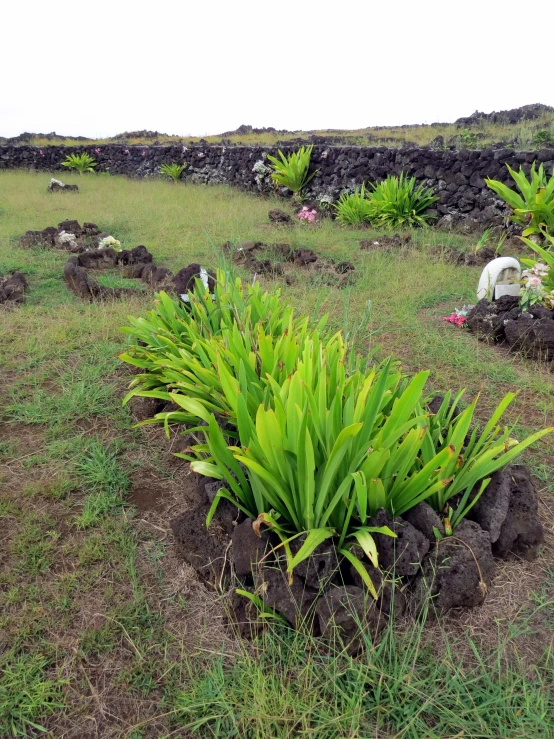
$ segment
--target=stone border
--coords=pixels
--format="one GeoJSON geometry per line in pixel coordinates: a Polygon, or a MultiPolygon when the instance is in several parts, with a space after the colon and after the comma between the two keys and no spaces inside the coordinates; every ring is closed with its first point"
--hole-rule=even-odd
{"type": "MultiPolygon", "coordinates": [[[[370,525],[391,527],[397,535],[396,539],[378,534],[374,534],[381,570],[375,569],[359,547],[355,553],[361,558],[378,594],[377,602],[371,598],[359,573],[349,562],[340,558],[328,541],[321,544],[309,559],[300,564],[289,581],[282,549],[272,550],[280,541],[264,526],[259,530],[227,500],[221,500],[212,524],[206,528],[206,515],[221,484],[213,481],[203,484],[203,501],[170,522],[179,554],[194,568],[201,579],[220,587],[223,581],[238,582],[239,587],[262,598],[265,605],[283,616],[293,627],[306,618],[317,635],[324,635],[329,631],[332,616],[341,625],[355,652],[358,619],[376,634],[392,617],[419,612],[430,594],[438,614],[462,607],[475,607],[483,604],[494,575],[494,558],[534,560],[545,537],[539,517],[536,491],[528,467],[512,465],[495,473],[481,498],[451,536],[436,540],[435,529],[444,534],[443,522],[427,503],[421,503],[401,517],[393,518],[383,509],[370,521],[370,525]]],[[[243,635],[250,633],[249,600],[231,595],[229,600],[243,635]]],[[[300,538],[290,545],[295,554],[302,542],[300,538]]]]}
{"type": "Polygon", "coordinates": [[[467,315],[467,327],[481,339],[493,343],[506,344],[511,351],[518,352],[525,356],[550,363],[554,362],[554,310],[549,310],[541,306],[533,306],[524,311],[519,307],[519,297],[506,295],[493,302],[481,299],[467,315]]]}
{"type": "MultiPolygon", "coordinates": [[[[500,199],[486,186],[485,178],[489,177],[513,185],[505,164],[517,169],[521,164],[527,173],[533,160],[544,164],[547,170],[554,168],[554,149],[518,152],[511,148],[455,151],[426,148],[404,148],[333,146],[315,144],[313,150],[310,171],[318,171],[304,192],[307,197],[334,201],[345,188],[351,189],[365,181],[380,181],[388,174],[405,173],[435,190],[439,198],[434,212],[445,226],[461,221],[483,225],[501,224],[509,213],[500,199]]],[[[77,146],[0,146],[0,169],[26,168],[41,171],[60,171],[62,162],[69,153],[86,152],[98,162],[98,171],[137,177],[159,176],[160,165],[164,162],[188,163],[181,178],[186,182],[209,184],[230,184],[250,191],[268,193],[273,191],[266,154],[276,155],[279,147],[203,145],[129,146],[114,144],[77,146]]],[[[280,147],[285,152],[296,150],[298,145],[280,147]]]]}
{"type": "Polygon", "coordinates": [[[0,275],[0,305],[7,305],[22,304],[25,300],[25,295],[28,289],[28,284],[24,275],[16,269],[5,275],[0,275]]]}

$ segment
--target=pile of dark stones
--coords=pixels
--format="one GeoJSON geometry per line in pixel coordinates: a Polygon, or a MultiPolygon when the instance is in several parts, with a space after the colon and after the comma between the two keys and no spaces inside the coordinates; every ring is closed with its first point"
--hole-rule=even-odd
{"type": "Polygon", "coordinates": [[[541,360],[549,363],[554,361],[554,311],[541,306],[532,306],[523,311],[519,304],[519,298],[515,296],[503,296],[494,302],[484,299],[479,301],[467,316],[467,327],[481,339],[490,342],[505,344],[512,350],[531,358],[541,360]]]}
{"type": "Polygon", "coordinates": [[[364,239],[359,241],[359,248],[363,251],[372,251],[398,249],[409,246],[411,243],[411,236],[408,232],[402,234],[382,235],[374,239],[364,239]]]}
{"type": "Polygon", "coordinates": [[[195,278],[207,273],[208,287],[213,290],[215,283],[215,273],[203,271],[201,265],[192,263],[175,274],[169,269],[155,265],[152,255],[143,244],[131,249],[117,250],[109,246],[102,246],[101,241],[112,235],[101,231],[95,223],[86,222],[81,226],[77,220],[65,220],[58,224],[58,228],[50,227],[37,231],[27,231],[20,239],[20,246],[27,247],[36,246],[66,250],[72,254],[64,268],[64,277],[69,287],[77,296],[90,301],[103,301],[127,296],[139,292],[134,287],[113,288],[101,286],[88,270],[97,271],[116,268],[121,269],[125,278],[140,279],[146,287],[157,291],[161,290],[182,296],[194,287],[195,278]]]}
{"type": "Polygon", "coordinates": [[[28,288],[28,284],[24,275],[18,271],[15,270],[6,275],[0,275],[0,304],[18,304],[24,302],[26,292],[28,288]]]}
{"type": "Polygon", "coordinates": [[[489,262],[498,257],[498,255],[494,249],[488,247],[484,247],[476,251],[464,251],[452,246],[438,245],[430,249],[430,253],[438,256],[448,262],[458,266],[485,267],[489,262]]]}
{"type": "MultiPolygon", "coordinates": [[[[228,500],[222,499],[210,527],[206,527],[206,515],[221,484],[198,477],[198,497],[194,506],[170,522],[179,552],[204,581],[220,584],[226,581],[262,598],[265,605],[283,616],[290,624],[309,623],[315,635],[328,635],[333,623],[340,627],[353,652],[357,650],[360,623],[375,636],[391,618],[415,616],[431,596],[437,615],[457,608],[479,606],[484,602],[494,574],[496,558],[535,558],[545,535],[539,518],[536,492],[528,468],[514,464],[495,473],[481,498],[451,536],[446,536],[441,519],[425,501],[402,516],[393,517],[385,510],[379,511],[368,525],[388,526],[397,534],[397,538],[374,533],[380,568],[376,570],[358,546],[354,552],[361,560],[377,591],[377,601],[370,596],[359,572],[327,542],[318,546],[311,557],[297,566],[289,580],[282,548],[274,549],[280,542],[271,531],[244,516],[228,500]],[[444,536],[438,540],[435,530],[444,536]]],[[[235,595],[233,586],[228,598],[235,620],[244,635],[251,633],[257,618],[249,600],[235,595]]],[[[300,538],[290,543],[294,555],[304,540],[300,538]]]]}
{"type": "MultiPolygon", "coordinates": [[[[192,263],[175,274],[169,269],[155,265],[152,254],[142,244],[130,250],[122,250],[118,252],[109,247],[98,249],[90,249],[82,253],[70,257],[64,268],[64,277],[71,290],[77,295],[85,300],[100,301],[127,296],[138,292],[135,288],[110,288],[99,285],[97,280],[87,270],[99,270],[120,267],[125,278],[140,279],[147,288],[157,291],[164,290],[169,293],[183,296],[194,287],[195,279],[202,275],[202,268],[200,264],[192,263]]],[[[207,271],[209,288],[213,290],[215,283],[215,274],[207,271]]]]}
{"type": "Polygon", "coordinates": [[[294,221],[290,215],[284,211],[279,209],[271,209],[268,214],[269,219],[272,223],[276,225],[289,226],[294,225],[294,221]]]}
{"type": "Polygon", "coordinates": [[[341,288],[351,284],[355,268],[353,264],[345,261],[337,262],[331,259],[322,259],[314,250],[307,248],[294,248],[287,243],[266,244],[262,242],[247,241],[234,244],[228,240],[222,247],[225,254],[231,257],[234,263],[246,269],[253,274],[274,277],[283,276],[288,285],[296,281],[299,267],[305,272],[310,272],[325,284],[341,288]]]}
{"type": "Polygon", "coordinates": [[[78,192],[78,186],[74,184],[75,185],[70,185],[63,182],[52,177],[48,186],[48,191],[53,193],[56,192],[78,192]]]}
{"type": "Polygon", "coordinates": [[[66,220],[59,223],[57,228],[50,226],[42,230],[29,230],[20,238],[19,245],[24,248],[38,246],[38,247],[62,249],[74,253],[79,253],[98,248],[100,241],[111,235],[106,232],[101,232],[96,224],[86,222],[81,226],[77,220],[66,220]]]}

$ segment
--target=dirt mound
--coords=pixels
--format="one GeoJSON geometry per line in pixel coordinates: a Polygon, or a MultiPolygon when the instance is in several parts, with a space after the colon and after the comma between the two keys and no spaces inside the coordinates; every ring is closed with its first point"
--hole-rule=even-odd
{"type": "Polygon", "coordinates": [[[495,301],[481,299],[467,315],[467,327],[484,340],[507,344],[512,351],[516,351],[526,356],[548,362],[554,361],[554,311],[538,306],[533,306],[524,312],[519,305],[519,300],[517,296],[504,296],[495,301]]]}
{"type": "Polygon", "coordinates": [[[494,249],[488,247],[484,247],[476,251],[470,252],[464,251],[452,246],[438,245],[429,249],[429,254],[443,258],[447,262],[460,266],[485,266],[491,261],[497,257],[498,255],[494,249]]]}
{"type": "Polygon", "coordinates": [[[0,304],[9,303],[20,303],[24,302],[25,296],[28,286],[28,284],[24,275],[17,271],[13,271],[5,276],[0,275],[0,304]]]}
{"type": "Polygon", "coordinates": [[[24,248],[36,246],[47,248],[56,248],[65,250],[75,253],[80,253],[90,249],[98,249],[101,239],[111,236],[107,233],[101,233],[97,225],[91,222],[86,222],[81,226],[77,220],[66,220],[59,223],[57,228],[49,226],[41,230],[29,230],[20,238],[19,245],[24,248]]]}
{"type": "MultiPolygon", "coordinates": [[[[338,553],[330,539],[319,545],[309,558],[296,567],[291,578],[287,572],[287,562],[275,534],[268,528],[257,526],[237,510],[229,501],[222,499],[210,527],[206,528],[206,517],[214,496],[213,483],[199,484],[198,503],[170,523],[181,553],[202,578],[221,583],[224,576],[235,575],[244,590],[254,595],[263,593],[264,604],[282,615],[294,626],[304,619],[316,635],[326,635],[333,614],[352,652],[356,651],[360,622],[376,635],[390,617],[417,610],[431,597],[439,614],[461,607],[476,607],[485,601],[495,568],[493,555],[500,558],[519,557],[534,558],[543,539],[543,530],[538,517],[536,493],[528,469],[515,465],[496,473],[469,518],[461,522],[452,536],[445,536],[441,518],[424,502],[403,517],[393,517],[385,510],[378,511],[370,525],[390,527],[397,537],[373,534],[381,569],[375,568],[359,546],[352,550],[371,579],[378,597],[376,601],[368,597],[360,571],[338,553]]],[[[237,621],[245,618],[244,601],[230,599],[237,621]]],[[[290,543],[293,556],[303,544],[304,536],[290,543]]]]}
{"type": "Polygon", "coordinates": [[[131,279],[139,279],[150,288],[157,291],[162,290],[179,295],[185,301],[187,292],[192,289],[196,278],[202,279],[211,291],[215,287],[215,274],[206,270],[199,264],[193,263],[183,268],[175,275],[169,269],[155,265],[152,254],[142,244],[131,250],[116,251],[109,247],[87,250],[70,257],[64,268],[64,277],[70,289],[81,299],[103,301],[123,297],[138,292],[134,287],[110,288],[99,285],[97,280],[89,274],[87,270],[100,270],[118,267],[122,268],[124,276],[131,279]]]}
{"type": "Polygon", "coordinates": [[[293,225],[293,220],[291,216],[285,212],[279,209],[271,209],[268,214],[269,220],[273,223],[279,225],[293,225]]]}
{"type": "Polygon", "coordinates": [[[287,243],[266,244],[262,242],[247,241],[234,244],[228,241],[222,247],[225,254],[232,257],[232,261],[255,275],[267,275],[272,277],[283,276],[288,285],[294,283],[298,278],[300,267],[303,275],[311,275],[328,285],[341,288],[351,284],[355,270],[354,264],[347,262],[338,262],[320,257],[315,251],[309,248],[294,248],[287,243]]]}
{"type": "Polygon", "coordinates": [[[387,250],[405,247],[411,244],[411,237],[409,233],[402,234],[395,234],[390,236],[386,235],[380,236],[375,239],[368,239],[360,240],[359,243],[360,250],[364,251],[387,250]]]}

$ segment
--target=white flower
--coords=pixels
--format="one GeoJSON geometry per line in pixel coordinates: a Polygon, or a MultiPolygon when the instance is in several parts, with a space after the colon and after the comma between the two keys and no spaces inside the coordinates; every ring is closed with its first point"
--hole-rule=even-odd
{"type": "Polygon", "coordinates": [[[71,243],[75,241],[76,241],[76,236],[72,233],[71,233],[63,231],[58,234],[58,241],[63,244],[67,243],[71,243]]]}
{"type": "Polygon", "coordinates": [[[99,241],[98,248],[100,249],[110,247],[117,251],[121,251],[121,245],[120,241],[115,239],[113,236],[109,235],[99,241]]]}
{"type": "Polygon", "coordinates": [[[271,168],[264,164],[263,160],[259,160],[253,165],[252,171],[257,174],[264,176],[272,171],[271,168]]]}

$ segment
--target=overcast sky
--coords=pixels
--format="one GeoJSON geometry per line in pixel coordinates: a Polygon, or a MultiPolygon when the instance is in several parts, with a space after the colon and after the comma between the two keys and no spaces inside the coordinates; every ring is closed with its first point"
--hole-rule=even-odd
{"type": "Polygon", "coordinates": [[[516,3],[512,0],[467,0],[462,3],[445,0],[396,1],[256,0],[198,2],[180,1],[122,3],[118,0],[58,0],[54,3],[5,1],[0,18],[0,135],[13,136],[25,131],[104,137],[127,131],[148,129],[170,134],[201,135],[221,133],[245,124],[291,129],[345,128],[454,120],[478,109],[487,112],[538,102],[554,105],[554,88],[548,63],[554,17],[554,2],[516,3]]]}

